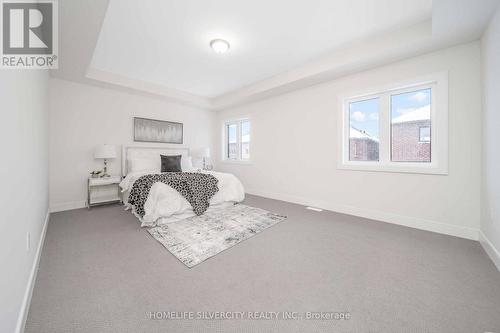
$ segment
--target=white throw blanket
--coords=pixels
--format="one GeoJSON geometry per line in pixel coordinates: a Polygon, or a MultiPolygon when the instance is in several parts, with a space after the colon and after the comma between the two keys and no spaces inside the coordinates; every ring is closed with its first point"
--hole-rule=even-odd
{"type": "MultiPolygon", "coordinates": [[[[145,214],[143,218],[138,217],[142,224],[140,225],[149,227],[168,223],[193,216],[196,216],[190,204],[181,194],[171,187],[163,183],[159,182],[152,186],[146,202],[144,206],[145,214]]],[[[219,191],[211,198],[209,210],[217,209],[244,200],[244,189],[239,179],[232,174],[209,171],[200,171],[212,175],[218,180],[218,185],[219,191]]],[[[124,178],[120,184],[122,192],[130,191],[135,181],[142,176],[154,172],[148,171],[139,171],[130,173],[124,178]]],[[[125,204],[127,208],[131,208],[127,201],[125,204]]]]}

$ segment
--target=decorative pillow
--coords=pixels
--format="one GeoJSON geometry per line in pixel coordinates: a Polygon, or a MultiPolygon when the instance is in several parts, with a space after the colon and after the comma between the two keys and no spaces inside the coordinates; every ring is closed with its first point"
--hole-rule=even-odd
{"type": "Polygon", "coordinates": [[[133,159],[129,159],[128,162],[128,171],[130,172],[145,171],[149,171],[160,172],[161,167],[159,161],[155,159],[137,158],[133,159]]]}
{"type": "Polygon", "coordinates": [[[181,165],[181,161],[182,155],[169,156],[161,155],[161,172],[182,172],[181,165]]]}
{"type": "Polygon", "coordinates": [[[192,158],[189,156],[182,156],[181,160],[181,164],[182,172],[189,172],[193,171],[193,169],[192,158]]]}

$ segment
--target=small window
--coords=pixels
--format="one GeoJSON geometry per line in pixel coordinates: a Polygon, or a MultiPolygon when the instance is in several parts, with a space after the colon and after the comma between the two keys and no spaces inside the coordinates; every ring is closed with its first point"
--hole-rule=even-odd
{"type": "Polygon", "coordinates": [[[250,161],[250,145],[251,125],[249,119],[241,119],[243,120],[232,121],[226,122],[224,126],[224,160],[233,161],[250,161]]]}
{"type": "Polygon", "coordinates": [[[424,143],[430,143],[431,140],[430,127],[420,127],[419,132],[419,142],[424,143]]]}

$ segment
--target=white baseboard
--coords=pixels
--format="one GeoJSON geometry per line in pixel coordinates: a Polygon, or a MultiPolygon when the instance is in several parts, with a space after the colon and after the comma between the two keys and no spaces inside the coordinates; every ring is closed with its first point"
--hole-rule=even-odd
{"type": "Polygon", "coordinates": [[[332,211],[361,217],[375,220],[438,233],[477,241],[479,238],[479,230],[474,228],[464,227],[449,224],[430,220],[384,212],[380,211],[344,205],[337,205],[333,203],[309,199],[297,196],[256,190],[247,188],[246,193],[307,206],[316,207],[332,211]]]}
{"type": "Polygon", "coordinates": [[[486,236],[481,230],[479,233],[479,240],[481,244],[485,251],[493,262],[499,271],[500,271],[500,252],[486,236]]]}
{"type": "Polygon", "coordinates": [[[21,311],[19,315],[16,327],[16,333],[20,333],[24,332],[26,322],[30,305],[37,274],[41,255],[47,229],[48,223],[50,217],[50,213],[48,209],[45,219],[37,249],[34,259],[31,271],[21,307],[21,311]]]}
{"type": "Polygon", "coordinates": [[[51,213],[76,209],[84,208],[88,205],[87,204],[85,200],[81,201],[76,201],[66,202],[51,204],[50,207],[50,211],[51,213]]]}

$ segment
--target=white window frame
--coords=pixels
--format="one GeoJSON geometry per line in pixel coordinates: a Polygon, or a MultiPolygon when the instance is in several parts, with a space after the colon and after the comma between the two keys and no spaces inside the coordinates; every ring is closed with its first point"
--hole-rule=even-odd
{"type": "Polygon", "coordinates": [[[253,134],[252,127],[253,129],[252,123],[249,117],[244,117],[240,118],[223,121],[222,138],[222,162],[226,163],[241,164],[250,164],[252,155],[251,150],[253,134]],[[241,123],[247,121],[250,123],[250,140],[249,145],[250,155],[250,159],[242,159],[241,143],[241,123]],[[233,124],[237,125],[237,131],[236,135],[237,139],[237,151],[238,159],[232,159],[228,158],[228,126],[233,124]]]}
{"type": "Polygon", "coordinates": [[[448,71],[430,75],[409,81],[379,87],[368,92],[357,92],[342,94],[339,101],[340,109],[338,123],[339,142],[338,151],[338,169],[351,170],[411,173],[448,175],[448,71]],[[432,88],[431,99],[431,162],[391,162],[391,95],[399,94],[428,88],[432,88]],[[379,161],[349,161],[349,134],[350,122],[349,105],[353,102],[370,99],[379,97],[379,161]]]}

